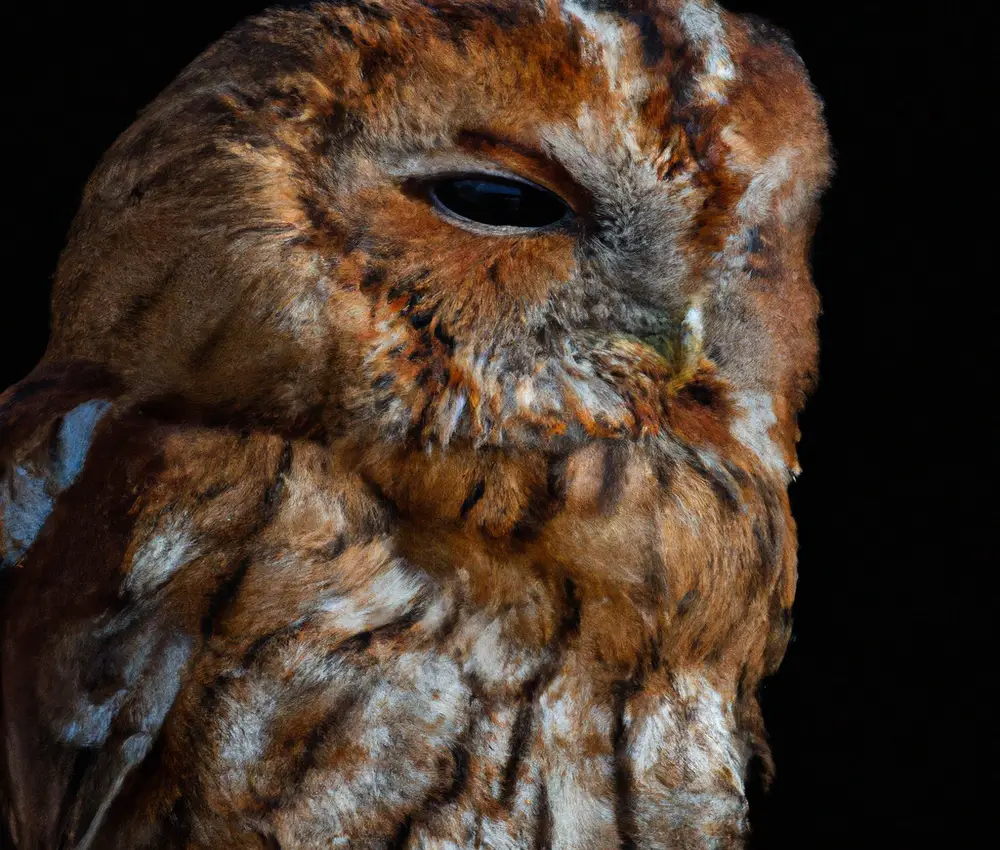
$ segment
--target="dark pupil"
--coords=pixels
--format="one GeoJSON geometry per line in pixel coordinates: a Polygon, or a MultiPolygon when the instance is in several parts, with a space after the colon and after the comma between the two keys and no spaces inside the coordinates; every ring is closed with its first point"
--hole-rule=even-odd
{"type": "Polygon", "coordinates": [[[557,196],[545,190],[515,181],[502,178],[483,178],[472,177],[443,180],[434,184],[432,192],[438,203],[447,210],[465,219],[492,226],[509,226],[525,228],[539,228],[558,222],[566,216],[567,208],[557,196]]]}

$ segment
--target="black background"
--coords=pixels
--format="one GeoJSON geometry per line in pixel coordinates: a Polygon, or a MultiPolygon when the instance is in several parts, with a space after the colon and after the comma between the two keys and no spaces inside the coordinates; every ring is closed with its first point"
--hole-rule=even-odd
{"type": "MultiPolygon", "coordinates": [[[[986,583],[998,560],[984,545],[997,497],[984,489],[996,468],[996,426],[986,407],[997,395],[987,373],[993,341],[974,330],[996,271],[967,269],[955,261],[984,243],[988,221],[956,188],[972,196],[981,191],[976,165],[986,143],[974,130],[979,120],[963,103],[972,75],[962,67],[976,21],[965,18],[962,32],[949,32],[946,15],[917,3],[849,4],[827,0],[742,0],[729,8],[758,13],[790,32],[824,101],[837,155],[837,175],[826,199],[814,251],[815,277],[823,298],[821,383],[802,420],[802,477],[791,489],[800,535],[800,574],[794,637],[783,666],[761,692],[779,773],[770,795],[752,794],[755,847],[972,847],[971,836],[992,811],[986,795],[995,790],[996,712],[986,694],[997,662],[985,658],[998,598],[986,583]]],[[[264,2],[22,4],[6,22],[4,84],[5,210],[0,338],[0,389],[25,376],[42,354],[47,336],[49,282],[85,180],[98,158],[141,108],[209,43],[264,2]]]]}

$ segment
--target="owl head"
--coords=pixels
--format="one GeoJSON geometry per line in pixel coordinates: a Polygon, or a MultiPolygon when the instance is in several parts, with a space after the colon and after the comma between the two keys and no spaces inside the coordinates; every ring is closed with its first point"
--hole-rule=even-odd
{"type": "Polygon", "coordinates": [[[416,441],[423,445],[551,446],[595,439],[636,439],[661,433],[680,414],[752,426],[776,468],[794,465],[795,418],[815,365],[817,300],[807,265],[817,197],[827,178],[830,160],[820,105],[788,40],[756,20],[727,13],[708,0],[351,0],[269,12],[238,27],[196,59],[114,144],[90,180],[58,269],[49,359],[93,360],[121,374],[132,396],[173,415],[259,424],[291,432],[416,441]]]}

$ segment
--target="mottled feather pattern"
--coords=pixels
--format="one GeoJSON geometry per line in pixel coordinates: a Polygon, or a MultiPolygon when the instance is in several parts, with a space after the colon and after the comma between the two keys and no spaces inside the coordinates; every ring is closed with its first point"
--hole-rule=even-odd
{"type": "Polygon", "coordinates": [[[748,833],[745,785],[751,759],[771,767],[756,689],[784,655],[795,585],[795,532],[785,488],[795,470],[796,415],[814,377],[816,298],[805,257],[829,160],[818,102],[786,40],[701,0],[618,3],[371,0],[272,11],[239,27],[199,57],[116,142],[89,182],[55,280],[51,346],[33,375],[0,397],[0,810],[15,848],[737,848],[748,833]],[[568,225],[526,234],[493,233],[446,218],[421,192],[427,179],[471,172],[519,176],[560,196],[574,213],[568,225]]]}

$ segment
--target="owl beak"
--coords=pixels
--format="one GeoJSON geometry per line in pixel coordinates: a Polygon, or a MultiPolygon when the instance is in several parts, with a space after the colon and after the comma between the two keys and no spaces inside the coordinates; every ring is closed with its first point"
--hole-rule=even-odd
{"type": "Polygon", "coordinates": [[[704,332],[702,311],[700,305],[695,305],[689,308],[684,318],[674,331],[642,338],[643,342],[657,351],[666,361],[674,375],[671,384],[680,386],[688,382],[697,371],[703,359],[703,340],[704,332]]]}

